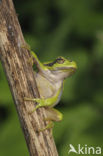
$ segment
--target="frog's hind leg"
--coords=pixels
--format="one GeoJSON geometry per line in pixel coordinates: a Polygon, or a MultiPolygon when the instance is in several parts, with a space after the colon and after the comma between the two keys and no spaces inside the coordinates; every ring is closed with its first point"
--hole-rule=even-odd
{"type": "Polygon", "coordinates": [[[46,127],[43,128],[38,131],[44,131],[44,130],[52,128],[54,124],[53,121],[57,121],[57,122],[62,120],[63,118],[63,117],[62,113],[57,110],[53,108],[47,108],[45,109],[46,113],[46,117],[47,116],[44,120],[49,121],[49,122],[46,127]]]}
{"type": "Polygon", "coordinates": [[[48,120],[57,121],[57,122],[62,120],[63,118],[63,114],[56,109],[54,108],[48,108],[47,106],[46,110],[45,108],[47,117],[45,120],[48,120]]]}

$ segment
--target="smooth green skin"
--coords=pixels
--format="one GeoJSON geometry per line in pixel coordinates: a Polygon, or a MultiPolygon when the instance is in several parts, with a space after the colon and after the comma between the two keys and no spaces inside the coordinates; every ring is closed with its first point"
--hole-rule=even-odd
{"type": "MultiPolygon", "coordinates": [[[[49,72],[49,76],[51,76],[51,80],[53,75],[54,75],[58,81],[61,81],[61,84],[65,78],[72,75],[75,71],[77,68],[77,66],[75,62],[74,61],[70,61],[62,57],[61,58],[65,61],[60,63],[56,62],[51,66],[46,64],[51,63],[54,61],[49,62],[41,63],[38,58],[36,54],[27,47],[23,47],[25,48],[29,50],[30,50],[32,56],[35,60],[35,62],[39,71],[41,71],[39,72],[45,76],[45,81],[47,77],[47,82],[48,80],[48,70],[49,72]],[[59,73],[62,73],[60,74],[58,74],[58,73],[59,70],[59,73]],[[55,72],[56,72],[57,72],[56,75],[55,72]],[[54,73],[52,73],[53,71],[54,73]]],[[[49,122],[49,123],[46,127],[39,130],[40,131],[44,131],[46,129],[53,127],[53,122],[51,121],[61,121],[63,117],[63,115],[57,110],[53,108],[56,102],[56,105],[59,101],[58,98],[59,100],[61,96],[61,92],[62,88],[60,85],[59,90],[57,87],[57,91],[55,88],[54,92],[56,92],[53,96],[46,98],[45,98],[41,95],[39,95],[43,98],[35,98],[33,99],[25,97],[24,100],[29,101],[34,101],[38,103],[38,104],[34,109],[32,112],[33,113],[37,109],[41,107],[45,107],[48,115],[47,114],[47,118],[44,120],[48,120],[49,122]]],[[[54,80],[53,78],[52,83],[52,85],[56,85],[55,84],[55,83],[53,84],[54,80]]],[[[51,86],[47,86],[51,88],[53,86],[49,85],[51,86]]],[[[40,89],[40,86],[39,87],[40,89]]]]}

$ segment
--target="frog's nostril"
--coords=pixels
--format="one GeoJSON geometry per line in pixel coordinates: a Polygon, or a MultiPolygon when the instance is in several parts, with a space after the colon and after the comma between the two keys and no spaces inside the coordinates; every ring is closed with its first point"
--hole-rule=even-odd
{"type": "Polygon", "coordinates": [[[68,60],[69,62],[73,62],[72,61],[69,57],[68,60]]]}
{"type": "Polygon", "coordinates": [[[72,60],[70,60],[68,61],[72,62],[72,60]]]}

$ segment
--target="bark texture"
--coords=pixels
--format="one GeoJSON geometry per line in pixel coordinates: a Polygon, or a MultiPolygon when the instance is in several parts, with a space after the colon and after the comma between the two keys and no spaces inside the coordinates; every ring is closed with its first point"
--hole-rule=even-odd
{"type": "MultiPolygon", "coordinates": [[[[45,113],[45,109],[43,108],[38,109],[38,110],[30,115],[29,112],[34,108],[35,104],[32,102],[26,102],[22,99],[25,97],[39,97],[39,94],[36,85],[32,67],[29,61],[30,55],[29,51],[25,50],[21,46],[25,44],[25,43],[21,30],[14,7],[12,1],[13,0],[0,0],[0,59],[2,63],[2,65],[6,74],[7,78],[11,91],[21,124],[30,154],[32,156],[58,156],[58,155],[52,135],[50,130],[47,130],[43,132],[38,132],[38,129],[45,127],[46,124],[43,119],[46,115],[45,113]]],[[[23,153],[20,154],[23,155],[23,153]]]]}

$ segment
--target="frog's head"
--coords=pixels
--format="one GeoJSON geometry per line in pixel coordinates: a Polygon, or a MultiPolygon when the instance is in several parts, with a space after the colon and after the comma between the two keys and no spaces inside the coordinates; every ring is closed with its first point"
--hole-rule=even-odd
{"type": "Polygon", "coordinates": [[[65,57],[58,57],[57,59],[51,62],[46,63],[44,64],[52,73],[53,74],[57,77],[58,75],[58,78],[65,78],[72,75],[76,70],[77,68],[77,66],[75,62],[64,58],[65,57]]]}

